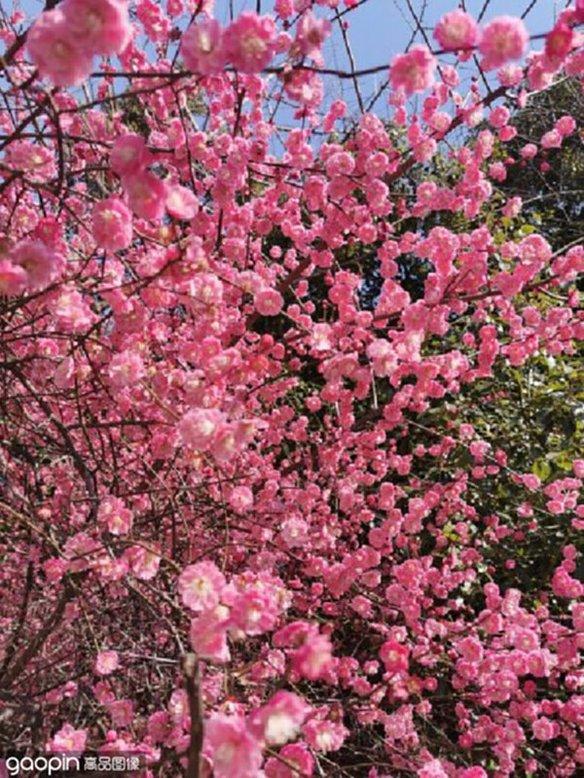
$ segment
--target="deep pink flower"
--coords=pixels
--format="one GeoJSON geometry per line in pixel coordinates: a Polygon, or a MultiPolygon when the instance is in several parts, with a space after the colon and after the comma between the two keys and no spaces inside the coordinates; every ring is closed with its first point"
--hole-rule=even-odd
{"type": "Polygon", "coordinates": [[[525,53],[529,38],[526,27],[520,18],[508,16],[502,16],[494,19],[484,28],[482,37],[479,46],[479,50],[483,56],[482,67],[488,70],[500,67],[511,61],[521,58],[525,53]]]}
{"type": "Polygon", "coordinates": [[[129,204],[136,215],[147,220],[159,220],[164,216],[167,193],[166,184],[152,172],[145,170],[139,172],[124,179],[124,185],[128,194],[129,204]]]}
{"type": "Polygon", "coordinates": [[[205,724],[204,753],[212,761],[214,778],[254,778],[258,775],[262,760],[262,753],[260,743],[249,731],[243,717],[213,714],[205,724]]]}
{"type": "Polygon", "coordinates": [[[245,11],[226,30],[224,38],[227,57],[235,69],[245,73],[257,73],[269,65],[275,52],[276,30],[273,20],[267,16],[260,16],[253,12],[245,11]]]}
{"type": "Polygon", "coordinates": [[[64,258],[51,249],[44,242],[32,240],[25,240],[18,244],[10,253],[10,260],[25,271],[27,276],[27,286],[31,289],[38,290],[47,286],[61,275],[64,267],[64,258]]]}
{"type": "Polygon", "coordinates": [[[11,296],[20,294],[25,290],[29,283],[28,274],[24,268],[15,264],[8,259],[0,259],[0,295],[4,295],[11,296]]]}
{"type": "Polygon", "coordinates": [[[279,751],[279,755],[284,762],[273,757],[267,760],[265,766],[265,773],[268,778],[296,778],[313,775],[314,767],[314,759],[311,754],[306,745],[302,743],[293,743],[285,746],[279,751]]]}
{"type": "Polygon", "coordinates": [[[42,13],[28,32],[26,42],[28,52],[34,64],[38,67],[40,75],[49,79],[57,86],[71,86],[79,84],[87,78],[91,71],[92,65],[92,51],[84,46],[83,41],[75,37],[72,33],[62,8],[56,8],[42,13]]]}
{"type": "Polygon", "coordinates": [[[257,311],[263,316],[276,316],[281,312],[283,304],[283,299],[281,294],[275,289],[262,288],[254,295],[254,305],[257,311]]]}
{"type": "Polygon", "coordinates": [[[182,36],[181,51],[185,64],[193,73],[205,76],[216,74],[222,71],[226,62],[226,55],[223,40],[223,31],[218,21],[214,19],[204,19],[191,25],[182,36]]]}
{"type": "Polygon", "coordinates": [[[97,203],[93,211],[93,235],[96,241],[101,247],[111,251],[125,250],[132,242],[133,230],[132,215],[130,211],[120,198],[113,196],[97,203]]]}
{"type": "Polygon", "coordinates": [[[480,37],[480,32],[479,27],[475,19],[469,14],[461,10],[455,10],[444,15],[439,21],[434,30],[434,36],[442,48],[446,51],[466,50],[474,47],[478,44],[480,37]]]}
{"type": "Polygon", "coordinates": [[[411,48],[409,52],[395,56],[392,62],[390,70],[390,78],[393,89],[403,89],[406,95],[411,95],[417,92],[422,92],[431,87],[434,81],[434,73],[436,66],[436,59],[425,45],[418,45],[411,48]]]}
{"type": "Polygon", "coordinates": [[[64,0],[60,7],[63,12],[70,35],[85,49],[92,53],[109,56],[123,51],[131,37],[132,29],[130,24],[127,5],[123,0],[64,0]]]}
{"type": "Polygon", "coordinates": [[[113,171],[122,177],[131,176],[137,174],[153,161],[153,155],[148,149],[144,140],[141,136],[133,133],[129,133],[118,138],[114,143],[110,156],[110,164],[113,171]]]}

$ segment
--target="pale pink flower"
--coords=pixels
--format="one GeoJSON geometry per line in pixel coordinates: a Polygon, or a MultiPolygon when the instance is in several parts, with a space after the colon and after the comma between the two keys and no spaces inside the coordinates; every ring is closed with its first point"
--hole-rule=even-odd
{"type": "Polygon", "coordinates": [[[78,39],[72,34],[67,22],[66,16],[61,8],[56,8],[42,13],[28,32],[26,41],[27,49],[32,61],[37,67],[41,76],[50,80],[57,86],[70,86],[79,84],[87,78],[91,71],[92,65],[92,53],[90,49],[84,47],[83,41],[78,39]]]}
{"type": "Polygon", "coordinates": [[[195,408],[187,412],[180,421],[178,427],[179,436],[183,444],[192,448],[202,451],[208,450],[215,436],[224,423],[225,417],[223,413],[217,409],[213,409],[195,408]]]}
{"type": "Polygon", "coordinates": [[[479,50],[483,56],[482,67],[488,70],[500,67],[511,61],[521,58],[525,53],[529,38],[525,25],[518,17],[502,16],[494,19],[484,28],[482,37],[479,46],[479,50]]]}
{"type": "Polygon", "coordinates": [[[112,534],[118,536],[127,534],[131,530],[133,522],[133,516],[132,512],[121,499],[111,496],[107,496],[101,503],[98,513],[98,519],[107,526],[108,531],[112,534]]]}
{"type": "Polygon", "coordinates": [[[224,38],[227,57],[235,69],[245,73],[257,73],[269,65],[275,52],[276,34],[276,28],[272,19],[267,16],[260,16],[253,12],[245,11],[226,29],[224,38]]]}
{"type": "Polygon", "coordinates": [[[254,501],[253,494],[250,488],[246,486],[236,486],[231,492],[228,499],[230,506],[238,513],[242,514],[248,511],[253,505],[254,501]]]}
{"type": "Polygon", "coordinates": [[[186,567],[178,578],[178,591],[183,604],[195,611],[201,611],[214,608],[219,603],[222,590],[226,583],[224,575],[212,561],[203,561],[186,567]]]}
{"type": "Polygon", "coordinates": [[[98,653],[96,659],[95,668],[95,672],[100,675],[108,675],[115,671],[119,666],[119,657],[116,651],[110,650],[106,650],[98,653]]]}
{"type": "Polygon", "coordinates": [[[295,738],[310,711],[310,707],[300,696],[284,690],[277,692],[266,704],[251,714],[249,723],[250,729],[257,738],[264,741],[269,745],[281,745],[295,738]]]}
{"type": "Polygon", "coordinates": [[[129,349],[114,355],[109,365],[108,370],[109,379],[112,386],[118,389],[134,386],[145,376],[145,368],[141,355],[134,350],[129,349]]]}
{"type": "Polygon", "coordinates": [[[215,608],[204,612],[199,616],[191,621],[189,637],[191,645],[199,657],[212,662],[224,663],[230,660],[230,653],[227,641],[227,627],[229,615],[229,609],[221,604],[215,608]]]}
{"type": "Polygon", "coordinates": [[[447,13],[440,19],[434,30],[434,37],[445,51],[467,50],[473,48],[478,44],[480,37],[480,32],[479,27],[475,19],[469,14],[461,10],[456,10],[447,13]]]}
{"type": "Polygon", "coordinates": [[[247,728],[244,718],[240,716],[229,716],[221,714],[215,714],[210,717],[205,726],[204,753],[212,762],[214,778],[255,778],[259,773],[262,761],[262,753],[260,744],[247,728]]]}
{"type": "Polygon", "coordinates": [[[425,45],[416,45],[409,52],[397,55],[392,62],[390,70],[390,78],[393,89],[403,89],[406,95],[411,95],[417,92],[421,92],[431,87],[434,81],[434,71],[436,67],[436,59],[425,45]]]}
{"type": "Polygon", "coordinates": [[[83,753],[87,739],[87,731],[82,729],[76,730],[71,724],[67,723],[62,727],[46,745],[47,751],[59,753],[83,753]]]}
{"type": "Polygon", "coordinates": [[[121,177],[131,176],[137,174],[153,161],[153,156],[142,137],[133,133],[129,133],[120,137],[115,141],[110,154],[110,164],[113,171],[121,177]]]}
{"type": "Polygon", "coordinates": [[[131,243],[133,234],[132,215],[130,211],[120,198],[112,196],[96,204],[93,211],[92,221],[93,235],[99,246],[111,251],[125,250],[131,243]]]}
{"type": "Polygon", "coordinates": [[[166,183],[149,170],[143,170],[124,179],[124,186],[127,192],[130,206],[136,215],[147,220],[159,220],[164,216],[167,192],[166,183]]]}
{"type": "Polygon", "coordinates": [[[190,26],[182,36],[181,51],[186,66],[194,73],[206,76],[220,73],[225,66],[226,58],[223,42],[223,32],[218,20],[206,18],[190,26]]]}
{"type": "Polygon", "coordinates": [[[65,15],[70,35],[82,46],[92,53],[109,56],[121,52],[127,45],[131,37],[132,29],[130,24],[127,5],[123,0],[64,0],[60,7],[65,15]]]}
{"type": "Polygon", "coordinates": [[[142,546],[131,546],[126,550],[124,555],[134,576],[141,580],[150,580],[155,577],[158,571],[161,559],[155,551],[147,549],[142,546]]]}
{"type": "Polygon", "coordinates": [[[166,208],[169,214],[174,218],[187,221],[193,219],[199,208],[199,204],[196,196],[192,190],[180,185],[176,185],[167,187],[166,204],[166,208]]]}

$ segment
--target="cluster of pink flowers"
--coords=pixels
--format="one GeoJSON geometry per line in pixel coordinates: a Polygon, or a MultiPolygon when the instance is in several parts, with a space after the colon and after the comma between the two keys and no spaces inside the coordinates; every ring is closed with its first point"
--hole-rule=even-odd
{"type": "Polygon", "coordinates": [[[39,240],[25,240],[20,242],[9,251],[6,257],[0,260],[0,293],[10,296],[18,295],[26,291],[32,292],[43,289],[60,277],[64,271],[65,261],[62,255],[44,242],[39,240]]]}
{"type": "Polygon", "coordinates": [[[57,86],[67,86],[79,84],[91,74],[93,55],[110,56],[121,53],[130,41],[132,33],[126,0],[65,0],[58,6],[41,14],[27,35],[27,47],[29,55],[43,77],[50,79],[57,86]]]}
{"type": "Polygon", "coordinates": [[[271,18],[246,11],[239,15],[226,29],[222,29],[216,19],[207,18],[192,24],[182,37],[181,52],[187,67],[195,73],[206,76],[221,72],[228,63],[242,73],[257,73],[269,65],[276,51],[276,26],[271,18]]]}
{"type": "MultiPolygon", "coordinates": [[[[212,17],[213,0],[135,0],[130,9],[117,0],[65,0],[41,15],[26,33],[30,67],[18,31],[26,16],[16,7],[0,33],[7,85],[0,111],[0,289],[2,358],[0,468],[0,671],[11,714],[0,719],[16,743],[29,733],[31,702],[42,706],[38,737],[57,753],[141,754],[145,776],[181,774],[196,756],[202,774],[228,778],[279,778],[344,773],[452,778],[549,774],[553,778],[578,774],[584,762],[579,730],[584,709],[580,657],[584,641],[584,586],[579,578],[584,460],[576,458],[577,411],[568,408],[579,343],[584,337],[577,280],[584,270],[584,248],[533,217],[534,201],[509,186],[525,170],[542,182],[578,144],[577,116],[552,114],[537,136],[521,137],[517,115],[533,92],[583,77],[582,2],[557,14],[534,52],[523,20],[509,15],[478,21],[462,8],[443,15],[433,33],[440,50],[432,52],[425,31],[384,70],[392,123],[365,109],[356,116],[334,87],[334,67],[323,69],[326,39],[339,22],[347,36],[358,0],[274,0],[273,17],[245,11],[224,26],[212,17]],[[468,72],[474,58],[503,86],[492,90],[468,72]],[[60,90],[88,78],[94,54],[110,58],[82,89],[60,90]]],[[[355,106],[365,101],[358,74],[355,106]]],[[[353,87],[352,72],[337,72],[353,87]]]]}

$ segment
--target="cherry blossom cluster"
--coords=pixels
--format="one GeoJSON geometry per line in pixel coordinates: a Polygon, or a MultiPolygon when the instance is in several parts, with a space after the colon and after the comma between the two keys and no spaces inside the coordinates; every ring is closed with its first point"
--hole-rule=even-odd
{"type": "Polygon", "coordinates": [[[542,36],[518,16],[493,16],[483,2],[447,12],[406,51],[389,57],[375,73],[386,81],[367,103],[356,66],[342,71],[328,61],[326,41],[336,33],[345,41],[357,0],[276,0],[271,13],[245,9],[222,25],[208,0],[63,0],[29,21],[16,7],[1,30],[6,96],[0,111],[0,342],[2,429],[0,448],[0,681],[10,747],[68,753],[139,754],[145,775],[247,778],[331,775],[478,778],[530,775],[571,776],[582,770],[584,586],[580,580],[584,461],[571,442],[559,456],[552,436],[574,437],[581,422],[563,418],[560,432],[524,431],[538,440],[539,453],[513,450],[501,413],[521,378],[521,408],[528,407],[542,374],[550,376],[549,403],[570,380],[584,330],[578,282],[584,270],[583,240],[565,240],[534,215],[533,202],[507,186],[524,172],[544,183],[539,199],[565,206],[552,174],[579,151],[581,117],[564,102],[528,135],[518,121],[539,94],[570,84],[581,93],[584,74],[584,2],[562,10],[542,36]],[[358,114],[325,80],[354,86],[358,114]]]}

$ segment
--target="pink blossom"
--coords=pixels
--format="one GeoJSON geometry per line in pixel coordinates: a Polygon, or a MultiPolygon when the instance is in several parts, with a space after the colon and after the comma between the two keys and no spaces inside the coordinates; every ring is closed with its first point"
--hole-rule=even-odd
{"type": "Polygon", "coordinates": [[[132,214],[121,199],[112,196],[98,203],[93,209],[93,235],[96,241],[101,247],[111,251],[116,251],[125,249],[131,244],[133,235],[132,214]]]}
{"type": "Polygon", "coordinates": [[[24,268],[15,264],[8,259],[0,259],[0,295],[4,295],[11,296],[20,294],[26,289],[29,284],[28,274],[24,268]]]}
{"type": "Polygon", "coordinates": [[[246,73],[256,73],[268,66],[275,52],[276,30],[273,20],[267,16],[260,16],[253,12],[245,11],[226,29],[224,38],[227,57],[236,70],[246,73]]]}
{"type": "Polygon", "coordinates": [[[348,730],[340,723],[327,720],[310,719],[303,727],[303,733],[307,741],[312,748],[320,752],[325,753],[339,750],[343,744],[348,734],[348,730]]]}
{"type": "Polygon", "coordinates": [[[139,580],[150,580],[155,577],[158,571],[161,559],[159,555],[153,550],[147,549],[142,546],[131,546],[125,550],[125,556],[132,572],[139,580]]]}
{"type": "Polygon", "coordinates": [[[69,28],[68,21],[62,8],[56,8],[42,13],[29,31],[26,40],[27,49],[32,61],[38,68],[41,76],[49,79],[57,86],[71,86],[79,84],[86,79],[91,71],[92,63],[92,53],[90,49],[84,48],[83,41],[76,38],[69,28]]]}
{"type": "Polygon", "coordinates": [[[122,177],[126,177],[135,175],[141,171],[149,164],[153,161],[153,157],[142,137],[136,134],[128,133],[118,138],[114,143],[110,156],[110,164],[113,171],[122,177]]]}
{"type": "Polygon", "coordinates": [[[128,177],[124,181],[124,185],[127,192],[130,206],[136,215],[146,220],[158,220],[163,217],[166,203],[167,189],[165,182],[148,170],[144,170],[128,177]]]}
{"type": "Polygon", "coordinates": [[[484,28],[482,37],[479,44],[479,50],[483,56],[482,66],[487,70],[500,67],[513,60],[520,59],[524,54],[527,47],[529,37],[524,24],[518,17],[502,16],[494,19],[484,28]]]}
{"type": "Polygon", "coordinates": [[[210,561],[203,561],[186,567],[178,578],[178,591],[183,603],[192,610],[199,611],[211,609],[218,605],[222,590],[226,582],[224,576],[214,563],[210,561]]]}
{"type": "Polygon", "coordinates": [[[279,751],[279,755],[284,762],[279,759],[272,757],[268,759],[265,765],[265,773],[268,778],[297,778],[297,776],[312,776],[314,769],[314,760],[308,748],[302,743],[294,743],[285,746],[279,751]]]}
{"type": "Polygon", "coordinates": [[[229,609],[221,604],[213,609],[205,611],[200,615],[192,620],[189,635],[191,645],[199,657],[215,663],[224,663],[230,660],[230,653],[227,641],[227,629],[229,617],[229,609]]]}
{"type": "Polygon", "coordinates": [[[225,66],[226,58],[223,42],[223,31],[218,21],[214,19],[204,19],[190,26],[182,36],[181,51],[185,64],[192,72],[206,76],[221,72],[225,66]]]}
{"type": "Polygon", "coordinates": [[[275,316],[279,314],[282,309],[283,303],[282,295],[276,289],[268,289],[264,288],[259,290],[254,297],[254,305],[257,311],[263,316],[275,316]]]}
{"type": "Polygon", "coordinates": [[[300,676],[309,680],[317,680],[325,675],[330,669],[332,665],[332,645],[329,638],[325,635],[320,634],[315,630],[311,630],[300,647],[293,651],[290,656],[292,669],[300,676]]]}
{"type": "Polygon", "coordinates": [[[304,56],[312,59],[318,63],[322,61],[321,50],[324,42],[329,35],[331,30],[331,23],[326,19],[320,19],[313,14],[312,11],[306,11],[301,17],[296,28],[296,37],[294,43],[295,48],[304,56]]]}
{"type": "Polygon", "coordinates": [[[118,389],[122,389],[133,386],[141,381],[145,375],[146,371],[142,357],[137,351],[129,349],[114,355],[110,362],[108,370],[109,379],[112,386],[118,389]]]}
{"type": "Polygon", "coordinates": [[[558,726],[547,717],[542,717],[533,722],[532,727],[534,737],[541,741],[545,741],[553,739],[557,734],[558,726]]]}
{"type": "Polygon", "coordinates": [[[461,10],[455,10],[444,15],[439,21],[434,30],[434,36],[444,51],[451,51],[472,49],[478,44],[480,37],[480,32],[478,24],[471,15],[461,10]]]}
{"type": "Polygon", "coordinates": [[[41,241],[25,240],[18,244],[10,253],[10,259],[14,265],[21,267],[26,273],[27,287],[34,290],[42,289],[58,278],[64,267],[64,258],[58,254],[41,241]]]}
{"type": "Polygon", "coordinates": [[[128,9],[124,0],[65,0],[60,6],[66,18],[66,23],[71,37],[93,54],[110,55],[116,54],[124,49],[130,40],[132,32],[128,14],[128,9]]]}
{"type": "Polygon", "coordinates": [[[213,714],[205,724],[205,734],[203,750],[205,755],[212,761],[214,778],[254,778],[258,775],[262,760],[262,753],[260,743],[249,731],[242,716],[229,716],[221,714],[213,714]]]}
{"type": "Polygon", "coordinates": [[[219,430],[223,425],[225,421],[225,416],[218,409],[210,409],[196,408],[187,412],[180,421],[178,427],[178,432],[183,444],[192,448],[204,451],[208,449],[219,430]]]}
{"type": "Polygon", "coordinates": [[[116,651],[110,650],[98,652],[96,659],[95,668],[96,673],[100,675],[108,675],[115,671],[119,666],[119,657],[116,651]]]}
{"type": "Polygon", "coordinates": [[[191,190],[186,187],[177,185],[167,187],[166,204],[166,208],[169,214],[174,218],[187,221],[193,219],[197,212],[199,207],[197,197],[191,190]]]}
{"type": "Polygon", "coordinates": [[[253,506],[254,499],[253,494],[250,488],[246,486],[236,486],[231,492],[229,496],[229,504],[237,513],[244,514],[253,506]]]}
{"type": "Polygon", "coordinates": [[[559,67],[564,59],[566,58],[572,49],[574,41],[574,32],[570,26],[560,20],[548,34],[545,41],[545,56],[552,67],[559,67]]]}
{"type": "Polygon", "coordinates": [[[406,673],[409,665],[409,651],[408,647],[394,640],[389,640],[384,643],[380,650],[379,655],[385,666],[387,672],[393,674],[406,673]]]}
{"type": "Polygon", "coordinates": [[[71,724],[67,723],[54,735],[51,741],[48,742],[46,747],[49,752],[64,753],[75,753],[79,754],[84,751],[87,738],[87,732],[83,729],[76,730],[71,724]]]}
{"type": "Polygon", "coordinates": [[[417,92],[421,92],[431,87],[434,81],[434,71],[436,67],[436,60],[427,47],[423,45],[412,46],[408,53],[398,55],[393,59],[390,70],[390,80],[394,89],[403,88],[407,96],[417,92]]]}
{"type": "Polygon", "coordinates": [[[132,528],[133,520],[133,516],[132,512],[121,499],[110,496],[104,499],[101,504],[98,513],[98,517],[101,522],[105,523],[109,532],[114,535],[118,536],[128,534],[132,528]]]}
{"type": "Polygon", "coordinates": [[[259,740],[263,740],[269,745],[281,745],[295,738],[299,731],[310,710],[310,706],[299,696],[281,689],[266,704],[251,714],[249,725],[250,729],[259,740]]]}

